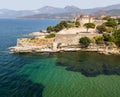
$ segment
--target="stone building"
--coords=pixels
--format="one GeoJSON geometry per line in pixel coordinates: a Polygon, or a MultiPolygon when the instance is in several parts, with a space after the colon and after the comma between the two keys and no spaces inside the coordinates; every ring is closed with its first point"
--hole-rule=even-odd
{"type": "Polygon", "coordinates": [[[93,23],[94,22],[94,18],[88,15],[79,15],[81,16],[77,16],[75,19],[75,21],[79,21],[82,27],[85,23],[93,23]]]}
{"type": "Polygon", "coordinates": [[[107,21],[100,19],[96,19],[95,17],[87,15],[80,15],[76,17],[75,20],[75,21],[79,21],[82,27],[84,27],[82,26],[86,23],[93,23],[97,26],[102,24],[107,21]]]}

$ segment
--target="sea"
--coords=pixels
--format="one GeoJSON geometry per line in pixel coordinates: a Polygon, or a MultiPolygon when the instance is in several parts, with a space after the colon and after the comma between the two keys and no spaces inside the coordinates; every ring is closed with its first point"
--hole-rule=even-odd
{"type": "Polygon", "coordinates": [[[0,19],[0,97],[120,97],[120,55],[107,55],[99,54],[95,52],[71,52],[49,53],[34,53],[18,54],[14,54],[9,52],[9,47],[17,45],[16,44],[17,38],[26,37],[25,34],[26,34],[44,29],[48,26],[53,26],[57,24],[61,20],[47,19],[0,19]]]}

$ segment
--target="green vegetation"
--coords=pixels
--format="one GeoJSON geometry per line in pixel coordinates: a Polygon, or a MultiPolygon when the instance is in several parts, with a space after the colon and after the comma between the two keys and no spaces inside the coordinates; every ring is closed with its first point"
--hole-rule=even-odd
{"type": "Polygon", "coordinates": [[[41,29],[40,32],[43,32],[41,29]]]}
{"type": "MultiPolygon", "coordinates": [[[[107,21],[100,25],[96,27],[100,34],[101,33],[103,34],[100,36],[95,36],[93,39],[93,43],[94,42],[97,44],[107,44],[105,45],[109,44],[107,45],[112,44],[116,44],[119,48],[120,46],[120,29],[117,30],[117,27],[120,23],[120,18],[116,19],[113,19],[108,16],[104,18],[103,19],[103,20],[107,20],[107,21]],[[104,33],[105,32],[107,33],[104,33]]],[[[55,26],[51,26],[47,27],[47,32],[51,33],[52,32],[58,32],[63,29],[65,28],[78,27],[80,26],[80,22],[78,21],[74,22],[70,21],[62,21],[55,26]]],[[[92,41],[92,40],[91,40],[87,37],[82,37],[84,38],[80,38],[79,43],[83,45],[83,47],[88,47],[89,45],[92,41]]],[[[86,27],[87,31],[87,33],[90,28],[94,29],[96,25],[93,23],[85,23],[84,26],[86,27]]],[[[50,34],[45,37],[46,38],[51,38],[55,37],[55,34],[50,34]]]]}
{"type": "MultiPolygon", "coordinates": [[[[65,28],[69,28],[74,27],[74,22],[68,21],[62,21],[55,26],[48,26],[46,30],[47,30],[48,33],[53,32],[58,32],[63,29],[65,28]]],[[[78,25],[78,24],[77,23],[77,25],[78,25]]]]}
{"type": "Polygon", "coordinates": [[[107,16],[102,19],[104,20],[109,20],[110,18],[110,16],[107,16]]]}
{"type": "Polygon", "coordinates": [[[105,43],[107,45],[111,45],[116,44],[116,46],[120,47],[120,29],[116,30],[115,30],[113,34],[105,33],[101,36],[96,36],[92,39],[94,39],[96,44],[104,44],[105,43]]]}
{"type": "Polygon", "coordinates": [[[115,30],[111,27],[106,27],[106,32],[109,33],[113,32],[115,30]]]}
{"type": "Polygon", "coordinates": [[[90,28],[94,29],[95,28],[95,24],[93,23],[85,23],[84,25],[87,29],[87,33],[90,28]]]}
{"type": "Polygon", "coordinates": [[[104,33],[105,32],[110,33],[114,30],[113,29],[112,27],[108,27],[102,24],[103,25],[97,26],[97,31],[98,29],[99,33],[104,33]]]}
{"type": "Polygon", "coordinates": [[[115,19],[117,20],[119,26],[120,24],[120,18],[115,19]]]}
{"type": "Polygon", "coordinates": [[[97,26],[97,29],[99,32],[100,33],[106,32],[107,30],[105,25],[99,25],[101,26],[97,26]]]}
{"type": "Polygon", "coordinates": [[[104,43],[109,44],[113,43],[111,44],[115,43],[119,48],[120,46],[120,29],[117,30],[117,27],[120,23],[120,18],[116,19],[116,20],[109,17],[106,17],[103,19],[108,21],[99,26],[97,26],[97,30],[101,33],[106,32],[108,32],[99,37],[94,37],[96,43],[99,44],[104,43]],[[108,34],[112,32],[114,34],[108,34]]]}
{"type": "Polygon", "coordinates": [[[76,21],[75,24],[76,27],[79,27],[80,26],[80,22],[78,21],[76,21]]]}
{"type": "Polygon", "coordinates": [[[113,34],[115,44],[119,47],[120,47],[120,29],[116,30],[115,31],[113,34]]]}
{"type": "Polygon", "coordinates": [[[97,26],[97,31],[98,29],[99,33],[108,32],[109,33],[114,32],[115,29],[116,31],[119,21],[119,19],[116,19],[116,20],[109,17],[104,17],[107,19],[104,19],[108,21],[99,26],[97,26]],[[117,24],[117,22],[118,22],[118,23],[117,24]]]}
{"type": "Polygon", "coordinates": [[[47,38],[54,38],[56,36],[54,35],[56,34],[52,33],[44,37],[47,38]]]}
{"type": "Polygon", "coordinates": [[[50,33],[53,29],[53,27],[52,26],[48,26],[47,28],[47,32],[50,33]]]}
{"type": "Polygon", "coordinates": [[[106,42],[112,42],[113,40],[113,39],[112,35],[111,35],[107,33],[103,34],[103,40],[106,42]]]}
{"type": "Polygon", "coordinates": [[[94,39],[96,44],[104,44],[104,38],[101,36],[95,36],[94,39]]]}
{"type": "Polygon", "coordinates": [[[34,38],[36,37],[33,37],[29,39],[33,40],[36,39],[34,38]]]}
{"type": "Polygon", "coordinates": [[[62,21],[54,27],[54,31],[57,32],[58,32],[63,29],[66,28],[68,28],[69,27],[66,21],[62,21]]]}
{"type": "Polygon", "coordinates": [[[82,37],[81,39],[80,37],[79,43],[83,45],[82,46],[86,48],[87,47],[88,47],[91,42],[91,40],[87,37],[82,37]]]}
{"type": "Polygon", "coordinates": [[[118,25],[117,24],[115,20],[109,20],[103,24],[105,24],[105,26],[114,28],[118,25]]]}

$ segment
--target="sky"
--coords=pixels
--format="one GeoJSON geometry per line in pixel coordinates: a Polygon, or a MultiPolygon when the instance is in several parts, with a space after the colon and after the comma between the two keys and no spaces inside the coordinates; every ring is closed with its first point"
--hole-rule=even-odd
{"type": "Polygon", "coordinates": [[[44,6],[45,6],[61,7],[62,8],[68,5],[72,6],[70,5],[76,6],[83,9],[98,7],[102,7],[115,4],[120,4],[120,0],[0,0],[0,9],[6,9],[21,10],[31,10],[38,9],[44,6]]]}

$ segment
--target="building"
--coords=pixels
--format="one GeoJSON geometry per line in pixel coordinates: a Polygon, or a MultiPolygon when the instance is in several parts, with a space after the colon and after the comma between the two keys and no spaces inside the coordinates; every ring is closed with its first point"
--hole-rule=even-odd
{"type": "MultiPolygon", "coordinates": [[[[85,23],[93,23],[97,26],[102,24],[107,21],[100,19],[96,19],[95,17],[87,15],[80,15],[76,17],[75,20],[75,21],[79,21],[82,27],[85,23]]],[[[104,17],[104,16],[103,15],[103,17],[104,17]]]]}
{"type": "Polygon", "coordinates": [[[75,21],[79,21],[82,27],[85,23],[93,23],[94,22],[94,18],[88,15],[81,15],[77,17],[76,16],[75,21]]]}

